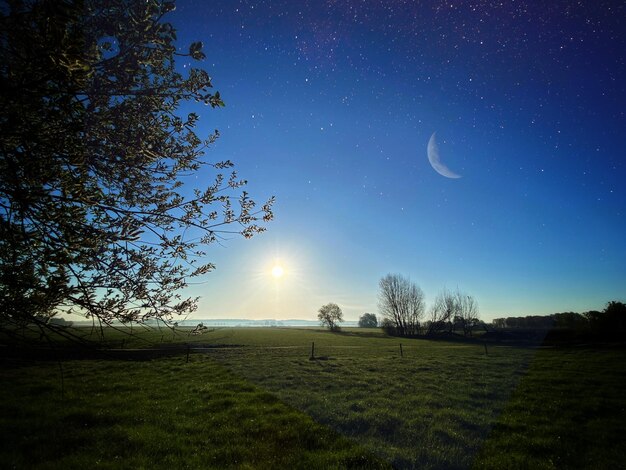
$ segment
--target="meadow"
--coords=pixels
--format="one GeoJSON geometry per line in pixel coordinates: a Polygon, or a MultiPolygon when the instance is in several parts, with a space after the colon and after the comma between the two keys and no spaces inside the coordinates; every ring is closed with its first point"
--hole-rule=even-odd
{"type": "MultiPolygon", "coordinates": [[[[141,332],[132,337],[106,329],[103,344],[110,349],[108,356],[85,359],[42,360],[5,354],[3,358],[0,421],[3,439],[0,445],[0,461],[10,468],[360,468],[619,468],[626,459],[623,437],[626,427],[626,400],[622,391],[626,380],[626,349],[620,346],[558,346],[490,344],[486,349],[480,341],[452,341],[391,338],[377,330],[348,329],[336,334],[318,329],[252,329],[217,329],[199,336],[188,336],[189,330],[141,332]],[[133,348],[154,349],[154,354],[134,355],[133,348]]],[[[94,336],[85,329],[78,333],[94,336]]]]}

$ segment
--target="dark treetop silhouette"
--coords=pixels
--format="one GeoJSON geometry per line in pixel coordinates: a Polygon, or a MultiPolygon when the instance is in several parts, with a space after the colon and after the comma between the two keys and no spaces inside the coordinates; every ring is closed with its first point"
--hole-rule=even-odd
{"type": "Polygon", "coordinates": [[[232,166],[231,161],[208,162],[203,153],[218,136],[217,131],[204,140],[194,133],[198,114],[179,115],[179,105],[192,100],[216,108],[224,105],[219,93],[212,91],[211,77],[203,70],[192,67],[186,77],[175,69],[175,56],[203,60],[202,43],[193,43],[185,53],[177,52],[174,27],[162,19],[175,5],[165,1],[43,1],[11,2],[0,10],[0,191],[0,319],[6,324],[43,323],[58,311],[79,313],[104,324],[155,319],[172,322],[176,315],[194,310],[197,299],[180,296],[189,279],[207,273],[215,267],[206,261],[203,249],[229,232],[249,237],[264,230],[260,223],[271,220],[273,197],[259,208],[241,187],[247,183],[234,173],[221,173],[232,166]],[[192,189],[184,184],[186,177],[198,173],[206,185],[192,189]]]}

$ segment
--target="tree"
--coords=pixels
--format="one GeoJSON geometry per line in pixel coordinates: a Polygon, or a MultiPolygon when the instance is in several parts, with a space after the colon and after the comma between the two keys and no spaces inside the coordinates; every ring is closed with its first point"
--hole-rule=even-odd
{"type": "Polygon", "coordinates": [[[428,334],[433,334],[439,332],[451,332],[456,328],[460,328],[465,336],[470,336],[472,331],[479,323],[479,312],[478,305],[475,299],[471,296],[458,290],[454,293],[444,289],[436,298],[431,308],[428,334]]]}
{"type": "Polygon", "coordinates": [[[430,316],[427,334],[432,334],[445,331],[451,332],[453,327],[453,319],[460,314],[459,306],[455,294],[452,293],[444,289],[435,299],[430,311],[430,316]]]}
{"type": "Polygon", "coordinates": [[[591,331],[598,332],[602,323],[603,313],[597,310],[589,311],[582,313],[587,323],[588,327],[591,331]]]}
{"type": "Polygon", "coordinates": [[[318,318],[322,326],[328,327],[332,331],[338,331],[340,328],[338,323],[343,321],[343,316],[342,312],[340,308],[337,304],[333,303],[328,303],[320,308],[318,312],[318,318]]]}
{"type": "Polygon", "coordinates": [[[609,301],[602,312],[596,311],[590,311],[585,313],[584,315],[587,320],[590,329],[605,336],[619,335],[626,331],[626,304],[619,301],[609,301]]]}
{"type": "Polygon", "coordinates": [[[623,302],[615,301],[609,301],[603,313],[606,318],[608,329],[610,329],[615,333],[622,333],[626,332],[626,306],[623,302]]]}
{"type": "Polygon", "coordinates": [[[553,319],[555,327],[560,328],[571,330],[584,330],[588,325],[587,319],[583,315],[576,312],[562,312],[550,315],[553,319]]]}
{"type": "Polygon", "coordinates": [[[178,52],[174,27],[162,19],[175,5],[164,0],[114,0],[110,2],[64,0],[11,1],[0,9],[0,294],[0,318],[5,324],[48,323],[37,319],[61,312],[79,313],[101,324],[156,319],[171,323],[174,316],[195,310],[197,299],[183,297],[180,292],[192,277],[204,275],[215,267],[205,259],[205,248],[231,232],[248,238],[264,230],[262,223],[271,220],[273,197],[260,207],[241,189],[247,182],[223,171],[233,166],[230,161],[212,162],[205,158],[205,150],[218,138],[218,131],[202,139],[195,133],[199,115],[178,113],[181,103],[190,101],[216,108],[224,105],[219,92],[213,92],[211,79],[206,71],[192,67],[185,77],[175,69],[175,57],[201,61],[205,56],[200,42],[192,43],[186,53],[178,52]],[[190,177],[195,176],[206,184],[201,187],[190,187],[190,177]]]}
{"type": "Polygon", "coordinates": [[[423,291],[415,284],[408,279],[399,274],[389,274],[379,280],[379,310],[384,319],[388,320],[394,327],[398,335],[403,336],[408,336],[417,335],[420,331],[421,326],[420,323],[424,315],[425,309],[425,304],[423,291]]]}
{"type": "Polygon", "coordinates": [[[369,313],[364,313],[359,319],[358,326],[364,328],[376,328],[378,325],[377,319],[375,314],[369,313]]]}
{"type": "Polygon", "coordinates": [[[473,329],[479,324],[479,309],[476,300],[471,296],[461,292],[457,291],[455,295],[457,304],[455,324],[459,326],[462,329],[465,336],[471,336],[473,329]]]}

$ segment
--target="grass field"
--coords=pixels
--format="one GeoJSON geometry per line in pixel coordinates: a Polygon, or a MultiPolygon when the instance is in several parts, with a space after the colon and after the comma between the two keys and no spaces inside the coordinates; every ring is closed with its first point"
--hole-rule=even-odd
{"type": "Polygon", "coordinates": [[[0,428],[2,432],[0,456],[1,468],[83,469],[100,468],[156,469],[257,468],[388,468],[387,464],[346,438],[315,422],[308,416],[280,402],[275,396],[235,376],[210,360],[193,360],[187,363],[179,357],[139,362],[117,361],[73,361],[64,363],[64,393],[62,398],[58,366],[53,362],[3,367],[0,395],[0,428]]]}
{"type": "Polygon", "coordinates": [[[472,468],[619,468],[626,459],[623,441],[626,429],[626,402],[623,391],[626,380],[626,349],[617,347],[533,348],[489,345],[488,355],[481,343],[410,340],[386,337],[377,330],[349,330],[336,334],[314,329],[219,329],[200,336],[153,331],[131,338],[107,330],[104,343],[113,348],[182,346],[180,355],[142,360],[99,359],[63,361],[63,397],[58,361],[3,359],[0,420],[3,438],[0,459],[9,468],[103,468],[472,468]],[[315,343],[315,359],[310,359],[311,343],[315,343]],[[185,349],[187,343],[192,345],[188,363],[185,349]]]}

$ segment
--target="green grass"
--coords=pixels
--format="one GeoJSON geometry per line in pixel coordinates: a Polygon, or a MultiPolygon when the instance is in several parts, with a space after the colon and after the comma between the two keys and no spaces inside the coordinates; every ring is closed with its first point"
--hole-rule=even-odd
{"type": "Polygon", "coordinates": [[[487,356],[482,344],[390,338],[375,330],[350,329],[338,334],[316,329],[219,329],[200,336],[153,331],[131,339],[107,329],[104,343],[113,348],[181,344],[182,355],[138,362],[91,360],[65,362],[65,398],[61,399],[58,363],[21,364],[9,359],[1,374],[0,425],[3,431],[0,460],[10,467],[71,468],[101,466],[116,468],[375,468],[390,464],[397,468],[619,468],[626,459],[623,441],[626,429],[626,401],[623,390],[626,379],[626,349],[615,347],[526,348],[491,345],[487,356]],[[185,345],[193,345],[189,363],[185,363],[185,345]],[[310,360],[311,342],[315,342],[315,358],[310,360]]]}
{"type": "Polygon", "coordinates": [[[195,357],[188,363],[180,357],[140,362],[116,361],[74,361],[64,363],[64,394],[62,398],[59,366],[53,362],[25,365],[5,364],[0,375],[3,386],[0,392],[0,428],[2,432],[0,459],[2,468],[82,469],[87,468],[171,469],[242,468],[381,468],[388,466],[354,443],[312,420],[306,415],[280,402],[276,397],[237,377],[212,361],[195,357]]]}
{"type": "Polygon", "coordinates": [[[622,347],[597,348],[577,347],[540,350],[494,428],[475,463],[476,468],[528,468],[539,469],[578,468],[611,469],[624,468],[626,461],[626,390],[626,350],[622,347]]]}
{"type": "Polygon", "coordinates": [[[252,330],[241,329],[227,331],[216,342],[250,345],[242,348],[211,350],[210,356],[228,366],[233,372],[270,391],[282,400],[312,416],[317,421],[330,426],[400,468],[468,468],[492,427],[510,397],[533,354],[533,350],[516,348],[492,348],[486,357],[483,345],[420,340],[401,340],[380,335],[362,336],[351,332],[336,334],[312,330],[267,330],[262,333],[252,330]],[[311,344],[314,340],[317,360],[309,360],[311,344]],[[405,356],[400,357],[400,342],[405,356]]]}

